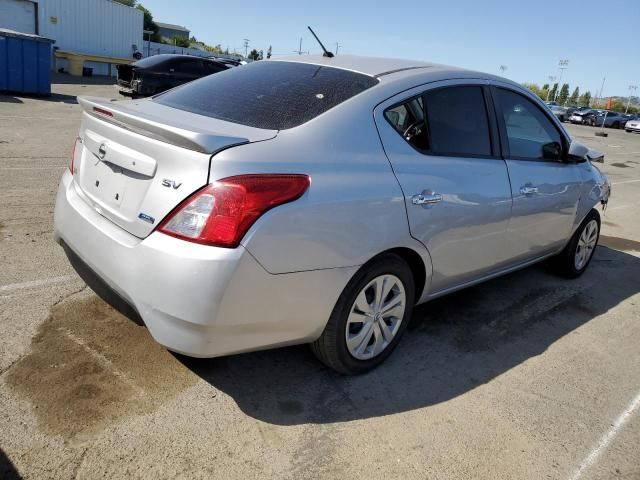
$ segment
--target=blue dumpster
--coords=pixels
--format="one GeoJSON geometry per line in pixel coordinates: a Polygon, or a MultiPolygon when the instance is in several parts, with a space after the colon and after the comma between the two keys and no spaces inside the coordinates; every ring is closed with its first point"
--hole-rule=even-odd
{"type": "Polygon", "coordinates": [[[51,95],[51,44],[55,41],[47,38],[0,28],[0,91],[6,91],[20,93],[40,95],[51,95]]]}

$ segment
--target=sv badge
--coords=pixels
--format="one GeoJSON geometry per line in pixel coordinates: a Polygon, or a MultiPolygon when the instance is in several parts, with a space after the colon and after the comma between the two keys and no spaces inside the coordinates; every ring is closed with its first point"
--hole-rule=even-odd
{"type": "Polygon", "coordinates": [[[183,184],[181,183],[177,183],[173,180],[167,179],[163,179],[162,182],[162,186],[170,188],[177,189],[183,184]]]}

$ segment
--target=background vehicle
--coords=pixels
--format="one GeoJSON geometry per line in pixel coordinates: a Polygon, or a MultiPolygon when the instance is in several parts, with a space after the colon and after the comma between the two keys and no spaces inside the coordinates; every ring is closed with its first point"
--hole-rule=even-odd
{"type": "Polygon", "coordinates": [[[640,132],[640,118],[635,118],[627,121],[624,128],[628,132],[640,132]]]}
{"type": "Polygon", "coordinates": [[[594,126],[596,123],[596,119],[599,113],[597,110],[588,109],[584,110],[575,111],[569,118],[570,123],[588,125],[594,126]]]}
{"type": "Polygon", "coordinates": [[[561,106],[555,105],[549,105],[549,108],[554,115],[562,122],[565,122],[569,117],[568,113],[566,108],[561,106]]]}
{"type": "Polygon", "coordinates": [[[120,93],[127,96],[141,97],[154,95],[174,87],[208,75],[226,70],[232,66],[230,63],[224,63],[216,59],[198,57],[187,55],[161,54],[140,60],[130,65],[117,65],[118,74],[117,83],[121,88],[120,93]]]}
{"type": "Polygon", "coordinates": [[[55,235],[84,279],[119,298],[141,317],[155,339],[172,350],[194,356],[216,356],[290,344],[310,343],[319,360],[342,373],[362,373],[380,364],[395,349],[410,319],[414,305],[548,258],[564,276],[577,277],[585,271],[598,240],[600,221],[595,205],[608,200],[609,182],[590,161],[594,154],[570,138],[560,123],[537,97],[516,83],[487,74],[419,62],[342,55],[331,58],[311,55],[256,62],[199,80],[148,99],[120,102],[80,97],[82,123],[69,170],[63,176],[56,201],[55,235]]]}
{"type": "Polygon", "coordinates": [[[611,111],[602,111],[596,119],[596,126],[602,126],[610,128],[614,128],[618,129],[623,128],[628,119],[626,116],[620,113],[611,111]]]}

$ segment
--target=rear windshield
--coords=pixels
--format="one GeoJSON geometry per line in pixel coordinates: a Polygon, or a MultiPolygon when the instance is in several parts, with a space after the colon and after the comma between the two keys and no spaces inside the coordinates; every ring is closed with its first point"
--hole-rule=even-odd
{"type": "Polygon", "coordinates": [[[377,80],[370,76],[346,70],[303,63],[272,61],[258,61],[245,66],[238,67],[194,81],[155,97],[154,101],[175,108],[231,122],[258,128],[278,130],[293,128],[310,120],[348,99],[377,84],[377,80]]]}
{"type": "Polygon", "coordinates": [[[137,67],[147,68],[164,63],[166,61],[176,57],[172,55],[153,55],[155,56],[150,56],[137,61],[133,64],[137,67]]]}

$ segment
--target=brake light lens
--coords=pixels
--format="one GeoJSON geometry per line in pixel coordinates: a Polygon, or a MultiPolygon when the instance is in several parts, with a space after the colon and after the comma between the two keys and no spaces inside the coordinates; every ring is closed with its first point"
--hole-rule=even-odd
{"type": "Polygon", "coordinates": [[[113,113],[112,112],[102,108],[97,107],[93,107],[93,111],[96,113],[106,116],[111,117],[113,117],[113,113]]]}
{"type": "Polygon", "coordinates": [[[185,200],[166,218],[159,225],[157,231],[185,240],[203,244],[232,248],[236,248],[248,230],[259,217],[272,208],[298,199],[305,193],[310,184],[310,179],[307,175],[287,174],[255,174],[230,177],[208,185],[185,200]]]}

